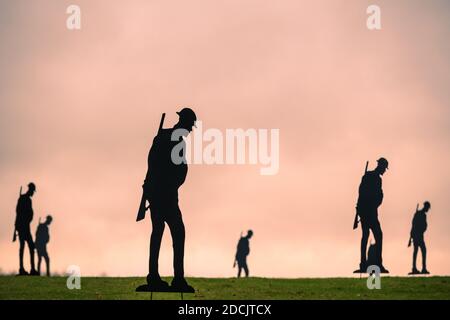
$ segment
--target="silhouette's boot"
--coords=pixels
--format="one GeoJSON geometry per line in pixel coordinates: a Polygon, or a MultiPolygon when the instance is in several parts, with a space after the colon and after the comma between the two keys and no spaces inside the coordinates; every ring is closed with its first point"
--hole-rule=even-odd
{"type": "Polygon", "coordinates": [[[389,272],[382,264],[380,267],[380,273],[389,273],[389,272]]]}
{"type": "Polygon", "coordinates": [[[19,270],[19,274],[17,275],[29,275],[29,274],[24,268],[20,268],[19,270]]]}
{"type": "Polygon", "coordinates": [[[423,257],[422,269],[421,273],[424,274],[429,274],[431,273],[427,270],[426,263],[426,258],[424,255],[423,257]]]}
{"type": "Polygon", "coordinates": [[[37,270],[36,272],[34,256],[35,254],[33,247],[33,244],[29,244],[30,252],[30,262],[31,266],[30,275],[33,276],[40,276],[40,274],[37,270]]]}
{"type": "Polygon", "coordinates": [[[187,292],[191,292],[194,293],[195,291],[195,289],[191,286],[189,285],[185,279],[186,278],[176,277],[172,280],[171,287],[173,291],[187,292]]]}
{"type": "Polygon", "coordinates": [[[30,275],[33,276],[40,276],[40,273],[33,268],[30,272],[30,275]]]}
{"type": "Polygon", "coordinates": [[[161,279],[159,275],[157,276],[152,276],[148,275],[147,278],[147,280],[148,288],[155,291],[168,291],[169,289],[169,284],[165,281],[161,279]]]}
{"type": "Polygon", "coordinates": [[[418,269],[415,267],[413,267],[411,274],[419,274],[420,273],[418,269]]]}
{"type": "Polygon", "coordinates": [[[359,267],[360,271],[363,272],[363,273],[367,271],[367,262],[360,262],[359,267]]]}
{"type": "Polygon", "coordinates": [[[365,262],[361,262],[359,265],[359,269],[356,270],[352,273],[365,273],[367,269],[367,263],[365,262]]]}

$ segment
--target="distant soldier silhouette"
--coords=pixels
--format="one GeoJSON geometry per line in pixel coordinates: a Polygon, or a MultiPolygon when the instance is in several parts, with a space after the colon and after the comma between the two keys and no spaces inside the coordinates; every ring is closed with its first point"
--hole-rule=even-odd
{"type": "Polygon", "coordinates": [[[384,157],[377,160],[378,164],[375,170],[366,172],[362,178],[359,188],[359,195],[357,205],[357,214],[360,218],[362,230],[360,268],[354,272],[366,272],[368,266],[367,259],[367,246],[369,235],[371,230],[375,239],[375,250],[374,254],[376,263],[379,266],[382,273],[388,273],[388,270],[382,265],[382,248],[383,236],[379,220],[378,219],[378,208],[382,203],[383,199],[382,182],[381,176],[383,175],[388,168],[388,162],[384,157]]]}
{"type": "MultiPolygon", "coordinates": [[[[173,241],[174,259],[173,257],[174,277],[171,284],[171,291],[195,291],[184,279],[184,259],[185,229],[180,209],[178,203],[178,188],[184,183],[188,169],[184,156],[185,144],[184,139],[192,130],[197,119],[194,111],[186,107],[179,112],[179,122],[171,129],[162,129],[163,117],[158,134],[154,139],[148,157],[148,169],[143,188],[144,203],[148,200],[151,214],[152,230],[150,245],[149,272],[147,279],[148,287],[156,291],[169,290],[168,283],[161,279],[158,269],[158,264],[161,242],[166,222],[169,227],[173,241]],[[177,155],[178,159],[173,158],[173,150],[178,150],[177,155]],[[173,137],[174,132],[178,137],[173,137]],[[180,164],[180,158],[184,160],[180,164]]],[[[138,221],[144,217],[138,215],[138,221]]]]}
{"type": "Polygon", "coordinates": [[[38,268],[37,272],[41,275],[41,266],[42,258],[44,258],[46,265],[47,276],[50,277],[50,261],[47,250],[47,244],[50,240],[49,231],[49,226],[53,220],[52,216],[48,215],[44,223],[39,223],[36,231],[35,242],[36,249],[38,257],[38,268]]]}
{"type": "Polygon", "coordinates": [[[414,248],[413,255],[413,265],[411,274],[429,274],[426,265],[426,255],[427,251],[424,239],[424,234],[427,229],[427,213],[431,206],[429,201],[425,201],[421,210],[417,210],[413,218],[412,225],[408,247],[411,245],[412,240],[414,248]],[[417,269],[416,264],[418,249],[420,248],[422,255],[422,270],[421,272],[417,269]]]}
{"type": "Polygon", "coordinates": [[[30,256],[30,262],[31,266],[30,275],[40,275],[35,269],[34,251],[34,247],[35,249],[30,229],[30,224],[33,219],[33,213],[31,197],[33,196],[36,190],[36,185],[32,182],[28,184],[28,191],[24,194],[20,194],[16,208],[16,212],[15,229],[13,241],[15,241],[17,231],[20,243],[19,254],[20,266],[19,271],[19,275],[28,275],[28,272],[24,268],[23,262],[23,258],[25,243],[28,245],[30,256]]]}
{"type": "Polygon", "coordinates": [[[249,270],[248,268],[246,259],[250,252],[249,241],[249,239],[253,236],[253,232],[252,230],[248,230],[247,235],[244,237],[241,236],[237,246],[237,251],[236,253],[234,266],[235,266],[237,262],[238,268],[238,273],[237,277],[240,278],[242,269],[244,269],[245,275],[247,278],[249,275],[249,270]]]}

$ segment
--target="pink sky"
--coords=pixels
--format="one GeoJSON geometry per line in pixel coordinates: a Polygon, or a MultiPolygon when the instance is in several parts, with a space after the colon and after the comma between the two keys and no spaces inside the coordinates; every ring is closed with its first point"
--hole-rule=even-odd
{"type": "MultiPolygon", "coordinates": [[[[390,169],[384,177],[385,201],[379,212],[384,234],[384,262],[393,275],[405,275],[411,267],[411,248],[406,248],[412,216],[417,202],[432,202],[426,239],[429,251],[428,265],[432,274],[450,274],[450,200],[449,196],[450,81],[450,5],[445,1],[264,1],[258,0],[116,1],[14,1],[0,0],[0,267],[4,272],[18,269],[18,244],[11,242],[19,186],[34,180],[38,191],[32,201],[35,209],[34,232],[39,217],[53,214],[49,250],[54,270],[61,272],[75,263],[84,275],[147,275],[150,221],[134,222],[143,179],[146,172],[146,156],[163,111],[167,113],[166,126],[175,124],[180,106],[192,106],[206,128],[280,128],[280,170],[276,176],[260,176],[258,166],[191,165],[185,185],[180,190],[180,203],[187,231],[185,269],[189,276],[234,276],[233,259],[240,231],[254,229],[249,260],[250,271],[254,276],[293,277],[349,276],[359,262],[360,231],[351,231],[357,190],[366,160],[371,160],[371,169],[381,154],[390,161],[390,169]],[[65,28],[66,7],[74,2],[82,8],[82,30],[70,31],[65,28]],[[366,7],[375,3],[381,7],[382,31],[369,31],[366,27],[366,7]]],[[[163,275],[172,275],[172,251],[169,233],[164,237],[160,263],[163,275]]]]}

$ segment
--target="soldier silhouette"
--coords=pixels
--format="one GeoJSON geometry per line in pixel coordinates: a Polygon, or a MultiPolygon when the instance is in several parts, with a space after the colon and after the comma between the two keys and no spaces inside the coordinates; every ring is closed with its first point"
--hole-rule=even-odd
{"type": "Polygon", "coordinates": [[[242,269],[244,269],[245,275],[247,278],[249,275],[249,270],[248,268],[246,259],[250,252],[249,241],[249,239],[253,236],[253,232],[252,230],[248,230],[246,237],[242,237],[242,234],[237,246],[237,251],[236,253],[234,266],[235,266],[237,262],[238,268],[238,272],[237,277],[240,278],[242,269]]]}
{"type": "Polygon", "coordinates": [[[388,162],[384,157],[377,160],[378,164],[375,170],[366,172],[362,178],[359,188],[359,195],[357,205],[357,214],[360,218],[362,230],[361,249],[361,257],[359,269],[354,272],[366,272],[368,266],[367,261],[367,246],[369,235],[371,230],[375,240],[375,250],[374,254],[376,263],[380,268],[380,272],[385,273],[390,272],[383,266],[382,259],[382,248],[383,236],[381,226],[378,217],[378,208],[382,203],[383,199],[382,182],[381,176],[383,175],[388,168],[388,162]]]}
{"type": "Polygon", "coordinates": [[[38,257],[38,267],[37,271],[40,275],[41,271],[41,266],[42,258],[44,258],[46,265],[47,276],[50,277],[50,261],[47,250],[47,244],[50,240],[49,231],[49,226],[52,222],[53,219],[52,216],[48,215],[44,223],[39,223],[38,227],[36,231],[35,242],[36,249],[38,257]]]}
{"type": "Polygon", "coordinates": [[[20,194],[16,208],[15,228],[13,241],[15,241],[16,235],[16,231],[19,238],[20,245],[19,250],[19,260],[20,262],[19,275],[39,275],[35,268],[34,251],[34,244],[31,233],[30,228],[30,224],[33,219],[33,213],[31,197],[33,197],[36,190],[36,185],[32,182],[28,184],[28,191],[24,194],[20,194]],[[30,255],[30,259],[31,269],[29,274],[24,268],[23,259],[25,244],[25,242],[28,246],[30,255]]]}
{"type": "MultiPolygon", "coordinates": [[[[192,130],[195,125],[196,117],[194,111],[189,108],[183,108],[178,114],[179,120],[172,129],[162,129],[163,118],[161,122],[160,129],[154,140],[148,156],[148,169],[143,188],[143,196],[149,203],[152,225],[152,230],[150,242],[149,273],[147,277],[148,289],[156,291],[164,291],[169,290],[168,283],[161,279],[158,269],[158,264],[161,242],[166,222],[170,230],[173,242],[174,258],[173,256],[174,277],[172,281],[170,291],[194,292],[193,288],[187,283],[184,277],[184,259],[185,229],[182,216],[178,203],[178,188],[184,183],[188,169],[185,159],[184,148],[185,144],[184,139],[192,130]]],[[[143,218],[138,216],[138,220],[143,218]]]]}
{"type": "Polygon", "coordinates": [[[412,225],[408,247],[411,245],[412,240],[414,248],[413,255],[413,265],[411,274],[429,274],[426,265],[426,247],[424,239],[424,234],[427,229],[427,213],[431,206],[429,201],[425,201],[421,210],[417,210],[413,218],[412,225]],[[417,269],[416,264],[418,249],[420,248],[422,255],[422,270],[421,272],[417,269]]]}

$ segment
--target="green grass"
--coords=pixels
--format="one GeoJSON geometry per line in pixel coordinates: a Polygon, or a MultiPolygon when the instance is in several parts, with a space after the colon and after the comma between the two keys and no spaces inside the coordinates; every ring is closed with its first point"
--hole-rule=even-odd
{"type": "MultiPolygon", "coordinates": [[[[188,282],[196,288],[196,294],[184,294],[184,299],[207,300],[223,299],[227,300],[232,299],[446,299],[450,299],[450,277],[381,277],[381,290],[369,290],[366,285],[366,279],[352,278],[296,279],[279,279],[257,278],[240,279],[230,278],[188,278],[188,282]]],[[[66,277],[26,277],[0,276],[0,299],[122,299],[150,299],[150,293],[135,293],[135,288],[139,285],[145,283],[145,278],[82,277],[81,282],[81,290],[69,290],[66,286],[66,277]]],[[[153,299],[180,299],[180,295],[176,293],[153,293],[153,299]]]]}

